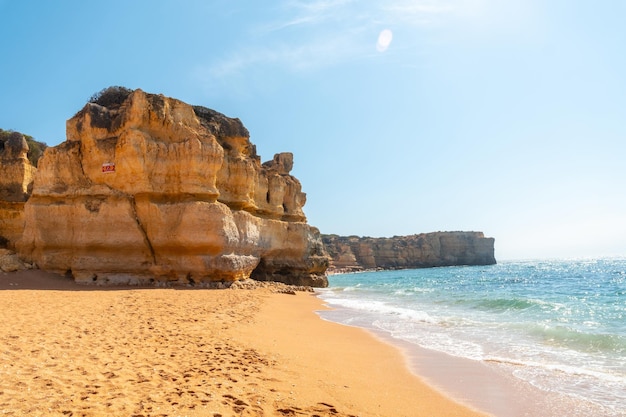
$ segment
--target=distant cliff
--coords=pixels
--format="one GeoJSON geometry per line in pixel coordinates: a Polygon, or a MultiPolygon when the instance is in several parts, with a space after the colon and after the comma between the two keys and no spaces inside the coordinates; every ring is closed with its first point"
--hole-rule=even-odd
{"type": "Polygon", "coordinates": [[[482,232],[436,232],[406,236],[397,236],[390,238],[376,238],[351,236],[323,235],[322,239],[327,251],[332,259],[328,272],[348,272],[372,269],[403,269],[463,265],[489,265],[497,263],[494,256],[494,238],[486,238],[482,232]]]}

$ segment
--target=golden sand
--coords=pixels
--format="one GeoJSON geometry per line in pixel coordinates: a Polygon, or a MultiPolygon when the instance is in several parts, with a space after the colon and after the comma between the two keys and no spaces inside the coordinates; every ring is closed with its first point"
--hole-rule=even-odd
{"type": "Polygon", "coordinates": [[[388,416],[475,416],[484,415],[458,404],[429,387],[408,371],[400,352],[363,331],[327,322],[316,316],[315,311],[323,308],[319,299],[309,293],[275,294],[266,289],[248,290],[145,289],[83,287],[63,278],[36,271],[17,274],[0,274],[0,415],[15,416],[388,416]]]}

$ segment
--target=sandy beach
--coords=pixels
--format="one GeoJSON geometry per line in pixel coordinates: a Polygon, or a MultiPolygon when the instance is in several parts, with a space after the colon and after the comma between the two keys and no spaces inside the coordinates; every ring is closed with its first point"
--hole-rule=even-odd
{"type": "Polygon", "coordinates": [[[485,415],[457,403],[431,388],[409,371],[401,352],[364,331],[323,321],[314,312],[324,307],[313,294],[301,292],[294,295],[272,293],[269,289],[235,290],[112,288],[81,286],[66,278],[37,271],[0,274],[0,414],[10,416],[411,416],[476,416],[485,415]]]}

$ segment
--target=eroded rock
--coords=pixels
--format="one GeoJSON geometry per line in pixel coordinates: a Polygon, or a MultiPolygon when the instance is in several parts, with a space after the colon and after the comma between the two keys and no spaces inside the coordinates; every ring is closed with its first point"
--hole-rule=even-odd
{"type": "Polygon", "coordinates": [[[486,237],[482,232],[435,232],[406,236],[399,236],[388,238],[377,238],[350,236],[324,235],[323,240],[326,248],[332,259],[329,271],[338,272],[347,272],[376,269],[400,269],[463,265],[488,265],[496,263],[494,252],[494,239],[486,237]]]}
{"type": "Polygon", "coordinates": [[[39,163],[32,194],[25,206],[24,236],[16,244],[20,256],[46,270],[59,273],[71,273],[78,282],[139,284],[153,281],[187,283],[234,281],[252,277],[262,280],[270,279],[297,285],[327,286],[325,271],[329,263],[318,230],[307,224],[302,208],[306,200],[299,181],[289,174],[293,161],[292,154],[278,154],[271,162],[262,165],[242,123],[209,109],[191,106],[178,100],[135,90],[114,105],[104,106],[90,102],[67,122],[67,141],[55,147],[48,148],[39,163]]]}
{"type": "Polygon", "coordinates": [[[34,177],[37,170],[28,160],[27,155],[29,148],[24,136],[18,132],[11,132],[8,139],[1,143],[0,152],[0,247],[4,246],[13,247],[15,242],[20,238],[24,227],[24,204],[29,197],[32,189],[34,177]]]}
{"type": "Polygon", "coordinates": [[[0,271],[5,272],[13,272],[30,268],[30,265],[26,265],[21,261],[16,253],[8,249],[0,248],[0,271]]]}

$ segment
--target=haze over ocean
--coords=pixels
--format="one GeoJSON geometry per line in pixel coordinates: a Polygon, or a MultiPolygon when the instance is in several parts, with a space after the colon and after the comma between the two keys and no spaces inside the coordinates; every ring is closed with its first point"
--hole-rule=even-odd
{"type": "Polygon", "coordinates": [[[54,146],[65,139],[65,122],[96,92],[113,84],[144,89],[215,109],[243,121],[264,161],[280,151],[295,153],[294,175],[300,179],[309,198],[305,210],[310,223],[326,234],[388,236],[447,230],[477,230],[496,238],[496,259],[566,258],[626,255],[626,164],[622,163],[626,150],[626,55],[622,52],[626,39],[626,3],[618,0],[585,1],[493,0],[341,0],[213,1],[187,0],[176,3],[164,0],[89,2],[73,1],[52,2],[0,0],[0,91],[0,128],[18,130],[54,146]]]}

